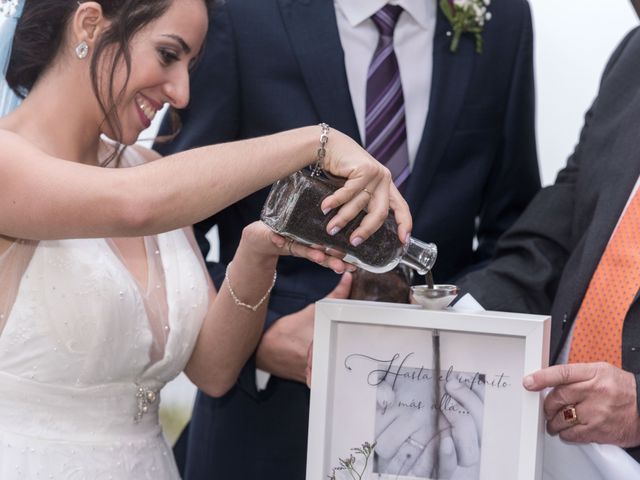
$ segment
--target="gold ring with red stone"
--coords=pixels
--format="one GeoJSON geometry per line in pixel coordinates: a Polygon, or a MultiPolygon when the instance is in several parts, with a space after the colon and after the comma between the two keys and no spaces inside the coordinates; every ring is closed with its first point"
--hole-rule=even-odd
{"type": "Polygon", "coordinates": [[[572,426],[578,424],[579,422],[578,416],[576,410],[576,405],[566,405],[562,411],[563,418],[567,424],[572,426]]]}

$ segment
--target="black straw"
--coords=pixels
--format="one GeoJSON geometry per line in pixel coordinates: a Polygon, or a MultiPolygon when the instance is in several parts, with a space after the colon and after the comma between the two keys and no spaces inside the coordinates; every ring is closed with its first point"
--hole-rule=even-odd
{"type": "Polygon", "coordinates": [[[435,431],[437,432],[433,440],[435,444],[433,450],[434,454],[433,463],[433,473],[432,478],[436,479],[439,478],[439,462],[440,440],[440,435],[439,431],[440,427],[441,399],[441,395],[440,378],[441,374],[440,355],[440,334],[438,329],[434,329],[432,333],[433,362],[434,374],[434,399],[435,431]]]}

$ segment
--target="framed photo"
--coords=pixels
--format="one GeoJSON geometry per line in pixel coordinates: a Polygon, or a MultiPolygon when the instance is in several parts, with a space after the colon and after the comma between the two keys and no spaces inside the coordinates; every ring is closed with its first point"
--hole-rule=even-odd
{"type": "Polygon", "coordinates": [[[523,376],[548,365],[550,317],[494,312],[463,313],[425,310],[418,306],[343,300],[324,300],[316,304],[307,470],[306,480],[414,480],[418,479],[495,480],[537,480],[541,478],[543,425],[541,394],[526,391],[522,386],[523,376]]]}

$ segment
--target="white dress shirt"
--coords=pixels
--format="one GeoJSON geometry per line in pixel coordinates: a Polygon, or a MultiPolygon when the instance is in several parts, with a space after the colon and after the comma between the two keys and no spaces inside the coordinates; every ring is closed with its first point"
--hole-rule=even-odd
{"type": "Polygon", "coordinates": [[[423,132],[429,107],[433,65],[433,44],[436,21],[436,0],[335,0],[334,2],[340,39],[344,51],[346,72],[355,114],[362,140],[365,141],[365,133],[366,83],[369,65],[378,43],[379,33],[370,17],[387,3],[400,6],[405,10],[400,16],[394,31],[394,48],[398,60],[405,103],[405,109],[409,163],[413,167],[423,132]]]}

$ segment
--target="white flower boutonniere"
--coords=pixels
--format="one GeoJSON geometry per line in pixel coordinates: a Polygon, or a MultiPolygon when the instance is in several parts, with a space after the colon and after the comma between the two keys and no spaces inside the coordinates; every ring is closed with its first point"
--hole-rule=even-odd
{"type": "Polygon", "coordinates": [[[483,45],[482,32],[486,21],[491,20],[491,12],[487,11],[491,0],[440,0],[440,8],[448,19],[453,30],[453,36],[450,48],[450,52],[456,52],[458,47],[459,41],[463,33],[469,33],[475,35],[476,49],[476,53],[482,53],[483,45]]]}
{"type": "Polygon", "coordinates": [[[18,0],[0,0],[0,15],[7,17],[12,17],[16,16],[18,4],[18,0]]]}

